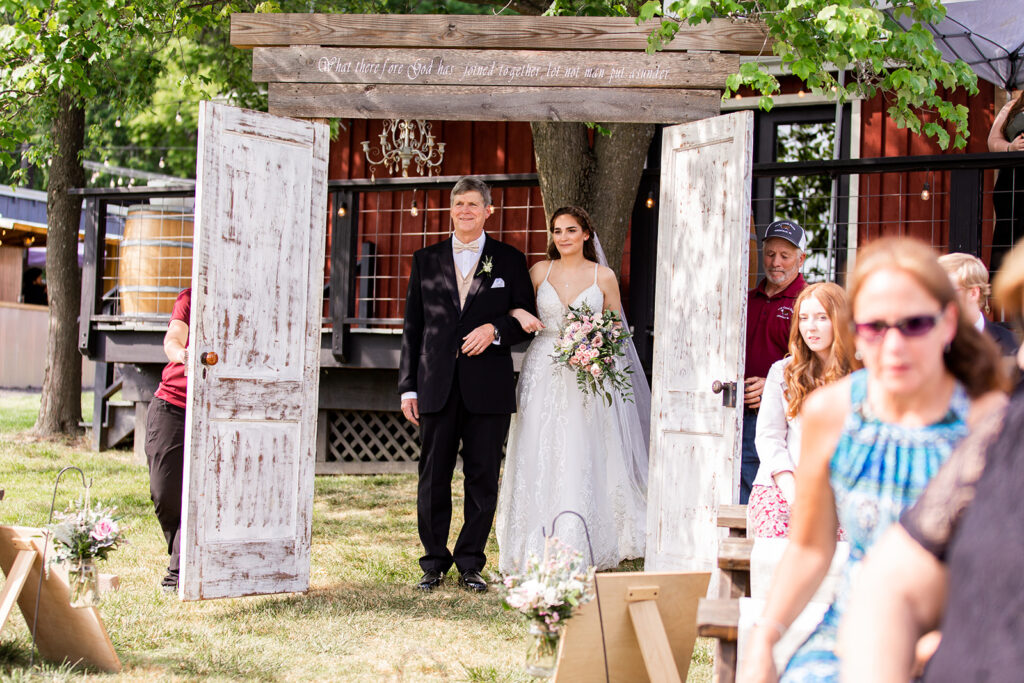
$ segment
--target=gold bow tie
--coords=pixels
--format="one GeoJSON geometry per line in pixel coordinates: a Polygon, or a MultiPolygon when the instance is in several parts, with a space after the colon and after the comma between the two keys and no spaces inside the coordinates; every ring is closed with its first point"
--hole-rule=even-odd
{"type": "Polygon", "coordinates": [[[454,244],[454,253],[458,254],[464,251],[479,252],[479,243],[477,242],[466,244],[456,239],[457,240],[453,240],[454,244]]]}

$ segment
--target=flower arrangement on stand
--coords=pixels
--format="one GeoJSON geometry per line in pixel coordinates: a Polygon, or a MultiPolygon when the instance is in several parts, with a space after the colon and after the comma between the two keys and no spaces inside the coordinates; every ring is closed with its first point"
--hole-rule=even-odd
{"type": "Polygon", "coordinates": [[[617,313],[611,311],[593,312],[587,303],[576,306],[570,306],[556,342],[552,357],[556,364],[562,365],[575,372],[578,386],[584,394],[601,395],[611,405],[613,391],[619,393],[623,400],[632,400],[632,384],[629,376],[633,370],[627,366],[621,370],[617,366],[616,359],[624,355],[626,342],[632,335],[622,323],[617,313]]]}
{"type": "Polygon", "coordinates": [[[503,601],[504,608],[519,611],[529,622],[530,643],[527,653],[526,673],[538,677],[550,677],[555,670],[562,625],[570,618],[578,607],[593,598],[594,568],[586,566],[582,554],[553,537],[546,539],[544,557],[531,556],[521,574],[507,576],[504,580],[506,592],[503,601]]]}
{"type": "Polygon", "coordinates": [[[96,559],[106,559],[108,554],[122,543],[123,537],[115,516],[116,508],[105,508],[98,503],[90,507],[87,496],[84,504],[72,504],[67,511],[54,515],[57,521],[48,527],[53,543],[54,552],[49,563],[60,563],[67,566],[71,606],[76,608],[93,607],[99,604],[99,587],[96,559]]]}

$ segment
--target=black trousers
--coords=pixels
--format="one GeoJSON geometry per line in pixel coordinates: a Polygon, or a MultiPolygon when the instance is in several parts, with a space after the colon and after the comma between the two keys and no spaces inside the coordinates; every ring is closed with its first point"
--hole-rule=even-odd
{"type": "Polygon", "coordinates": [[[167,541],[169,556],[168,573],[176,577],[179,571],[181,511],[183,479],[183,462],[185,427],[185,410],[159,398],[154,398],[148,409],[146,441],[145,448],[149,470],[151,499],[154,503],[156,515],[167,541]]]}
{"type": "Polygon", "coordinates": [[[481,414],[471,412],[465,404],[456,382],[444,408],[437,413],[421,414],[420,427],[422,446],[419,463],[419,481],[417,503],[419,536],[426,553],[420,559],[421,570],[447,572],[453,563],[460,572],[482,571],[486,563],[485,549],[495,514],[503,444],[510,425],[510,414],[481,414]],[[464,523],[452,552],[447,547],[452,511],[451,484],[460,442],[462,446],[464,481],[464,523]]]}

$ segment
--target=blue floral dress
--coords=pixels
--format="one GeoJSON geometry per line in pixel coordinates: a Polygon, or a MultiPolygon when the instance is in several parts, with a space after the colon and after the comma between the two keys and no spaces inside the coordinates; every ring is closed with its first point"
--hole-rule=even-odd
{"type": "Polygon", "coordinates": [[[830,463],[830,480],[836,501],[839,523],[845,529],[850,546],[849,560],[844,568],[835,598],[820,624],[793,656],[781,678],[781,683],[793,683],[811,681],[838,681],[840,664],[834,653],[837,631],[850,589],[851,576],[868,550],[891,524],[897,521],[903,510],[914,503],[930,480],[967,432],[966,420],[970,402],[962,385],[957,382],[946,417],[933,424],[923,427],[907,427],[883,422],[871,413],[866,401],[867,373],[861,370],[851,374],[851,410],[830,463]]]}

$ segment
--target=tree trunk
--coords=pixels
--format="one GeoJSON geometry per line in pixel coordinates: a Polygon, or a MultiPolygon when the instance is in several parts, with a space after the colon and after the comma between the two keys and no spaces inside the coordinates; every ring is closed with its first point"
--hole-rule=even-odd
{"type": "Polygon", "coordinates": [[[620,275],[625,240],[648,149],[655,130],[653,124],[614,123],[601,125],[610,133],[592,132],[582,123],[533,122],[531,126],[540,186],[547,218],[558,208],[571,204],[582,206],[592,217],[611,268],[620,275]]]}
{"type": "Polygon", "coordinates": [[[81,199],[67,195],[68,188],[84,186],[85,176],[80,156],[84,144],[85,114],[82,101],[65,89],[59,96],[57,112],[52,123],[52,137],[57,149],[51,161],[47,194],[47,214],[48,226],[46,264],[49,304],[48,346],[40,409],[35,428],[36,433],[45,436],[76,434],[80,431],[81,409],[82,357],[77,348],[78,319],[80,303],[81,279],[77,256],[78,233],[81,213],[81,199]]]}

